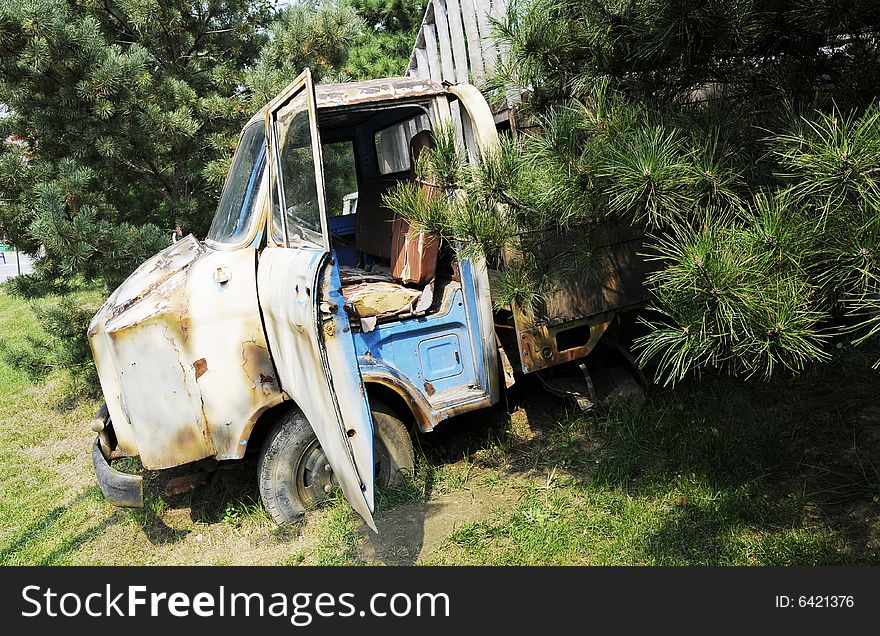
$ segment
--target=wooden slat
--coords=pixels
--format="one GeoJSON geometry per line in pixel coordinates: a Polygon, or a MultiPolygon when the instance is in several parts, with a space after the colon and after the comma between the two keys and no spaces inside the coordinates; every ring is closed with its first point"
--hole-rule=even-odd
{"type": "Polygon", "coordinates": [[[463,143],[468,155],[468,160],[471,165],[475,165],[479,163],[479,146],[474,132],[472,123],[465,110],[461,108],[459,114],[461,123],[462,137],[463,143]]]}
{"type": "MultiPolygon", "coordinates": [[[[504,42],[498,42],[493,36],[490,19],[505,20],[510,0],[429,0],[410,59],[407,74],[414,76],[453,83],[473,82],[480,84],[495,72],[500,62],[508,56],[509,52],[504,42]]],[[[520,102],[520,92],[510,88],[506,93],[506,107],[510,107],[520,102]]],[[[459,138],[463,142],[461,119],[458,104],[453,103],[453,117],[456,121],[459,138]]]]}
{"type": "Polygon", "coordinates": [[[416,65],[414,50],[411,54],[406,73],[407,76],[415,76],[415,63],[416,65]]]}
{"type": "Polygon", "coordinates": [[[490,0],[490,14],[496,19],[503,19],[506,15],[509,0],[490,0]]]}
{"type": "Polygon", "coordinates": [[[413,59],[407,72],[407,75],[412,77],[423,78],[422,70],[419,67],[418,60],[414,50],[413,55],[413,59]]]}
{"type": "Polygon", "coordinates": [[[480,42],[480,37],[474,4],[474,0],[458,0],[461,8],[463,22],[466,38],[469,67],[475,84],[481,83],[484,77],[484,69],[482,48],[480,42]]]}
{"type": "Polygon", "coordinates": [[[436,26],[440,52],[442,79],[451,83],[455,83],[456,79],[453,54],[451,46],[450,34],[446,11],[446,7],[445,0],[433,0],[434,18],[436,26]]]}
{"type": "Polygon", "coordinates": [[[491,76],[492,72],[497,64],[497,48],[493,37],[491,25],[489,19],[491,8],[491,0],[474,0],[477,19],[483,53],[484,69],[487,76],[491,76]]]}
{"type": "Polygon", "coordinates": [[[396,131],[397,143],[398,144],[397,148],[399,152],[399,161],[402,162],[405,157],[408,164],[409,160],[409,140],[407,127],[403,125],[399,125],[394,127],[396,131]]]}
{"type": "Polygon", "coordinates": [[[456,140],[459,146],[465,148],[467,147],[465,140],[463,136],[462,112],[461,104],[456,100],[450,104],[451,115],[454,123],[453,127],[456,140]]]}
{"type": "Polygon", "coordinates": [[[453,55],[456,79],[457,83],[465,83],[469,82],[468,71],[468,62],[465,44],[465,37],[462,25],[462,19],[461,8],[458,0],[446,0],[447,12],[447,18],[449,25],[453,55]]]}
{"type": "Polygon", "coordinates": [[[418,48],[423,37],[423,29],[421,25],[417,33],[416,42],[410,56],[408,63],[406,74],[408,76],[417,76],[417,61],[415,49],[418,48]]]}
{"type": "MultiPolygon", "coordinates": [[[[508,0],[492,0],[492,14],[495,19],[502,20],[506,19],[508,8],[508,0]]],[[[509,88],[506,92],[506,105],[509,109],[520,102],[520,95],[518,91],[509,88]]],[[[507,44],[503,42],[497,42],[499,58],[503,60],[507,59],[509,55],[509,48],[507,44]]]]}
{"type": "Polygon", "coordinates": [[[437,32],[436,24],[432,23],[423,25],[422,29],[424,33],[425,43],[425,48],[431,79],[439,82],[443,80],[438,49],[437,32]]]}
{"type": "Polygon", "coordinates": [[[425,48],[414,48],[414,54],[416,58],[418,73],[417,77],[425,78],[429,78],[431,77],[427,54],[425,48]]]}

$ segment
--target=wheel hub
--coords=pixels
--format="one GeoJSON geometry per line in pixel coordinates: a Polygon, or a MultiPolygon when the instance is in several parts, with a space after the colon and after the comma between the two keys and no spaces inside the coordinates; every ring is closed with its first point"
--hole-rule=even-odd
{"type": "MultiPolygon", "coordinates": [[[[338,487],[335,476],[327,458],[317,439],[314,439],[301,456],[296,473],[296,486],[301,501],[311,507],[315,506],[328,497],[330,493],[338,487]]],[[[389,478],[387,474],[390,461],[388,451],[378,438],[374,438],[374,468],[375,482],[377,486],[383,487],[389,478]]]]}
{"type": "Polygon", "coordinates": [[[315,439],[304,452],[299,463],[297,474],[297,482],[296,486],[299,491],[300,499],[310,505],[315,505],[327,497],[337,485],[330,464],[317,439],[315,439]]]}

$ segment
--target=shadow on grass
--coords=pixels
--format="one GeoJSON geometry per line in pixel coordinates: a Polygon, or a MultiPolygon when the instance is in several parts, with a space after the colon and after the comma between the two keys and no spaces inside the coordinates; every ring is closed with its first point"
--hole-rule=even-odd
{"type": "MultiPolygon", "coordinates": [[[[177,495],[166,495],[164,491],[167,483],[174,478],[200,472],[204,469],[197,463],[160,471],[145,471],[136,460],[124,470],[143,474],[145,506],[131,512],[152,544],[173,544],[182,541],[191,531],[170,527],[163,518],[178,511],[184,511],[193,524],[213,524],[224,523],[237,528],[249,517],[269,517],[262,507],[257,488],[257,462],[255,456],[248,455],[244,459],[221,464],[210,472],[207,483],[190,492],[177,495]]],[[[276,534],[279,538],[290,535],[293,527],[279,528],[276,534]]]]}
{"type": "Polygon", "coordinates": [[[82,546],[94,540],[98,539],[107,529],[120,521],[123,517],[123,512],[118,510],[113,513],[111,517],[98,524],[92,525],[85,529],[78,532],[73,536],[64,540],[61,544],[39,560],[37,564],[44,565],[58,565],[66,563],[66,558],[71,555],[82,546]]]}
{"type": "MultiPolygon", "coordinates": [[[[35,536],[42,533],[50,526],[58,522],[63,515],[68,511],[69,505],[57,506],[26,526],[7,541],[0,551],[0,564],[7,564],[18,553],[32,544],[35,536]]],[[[76,503],[85,496],[81,495],[72,501],[71,505],[76,503]]]]}
{"type": "Polygon", "coordinates": [[[662,563],[731,563],[752,562],[786,564],[880,563],[880,410],[876,401],[880,377],[870,367],[875,351],[844,351],[832,362],[795,377],[780,377],[771,382],[710,378],[682,383],[673,390],[651,388],[647,406],[638,412],[616,408],[604,413],[581,414],[543,394],[526,380],[519,393],[518,411],[508,419],[502,410],[493,417],[464,417],[444,424],[430,453],[434,461],[468,461],[510,474],[564,475],[576,488],[595,493],[621,493],[662,509],[661,527],[643,536],[643,560],[662,563]]]}
{"type": "MultiPolygon", "coordinates": [[[[33,549],[35,544],[42,544],[35,540],[41,535],[53,532],[66,532],[64,517],[71,511],[83,504],[102,496],[96,486],[84,490],[64,505],[57,506],[33,521],[7,541],[0,550],[0,564],[8,564],[20,553],[33,549]]],[[[75,531],[58,545],[45,554],[31,559],[35,565],[54,565],[66,563],[66,559],[73,554],[82,546],[99,537],[109,528],[122,520],[122,511],[116,510],[110,517],[100,523],[89,525],[84,529],[75,531]]]]}
{"type": "Polygon", "coordinates": [[[849,563],[868,562],[846,549],[836,533],[820,528],[798,530],[787,525],[798,516],[790,505],[764,499],[757,506],[736,496],[728,496],[716,505],[685,505],[668,512],[660,529],[646,537],[643,547],[644,557],[657,564],[734,565],[752,564],[769,565],[831,565],[849,563]],[[751,535],[745,541],[742,537],[744,532],[751,535]]]}

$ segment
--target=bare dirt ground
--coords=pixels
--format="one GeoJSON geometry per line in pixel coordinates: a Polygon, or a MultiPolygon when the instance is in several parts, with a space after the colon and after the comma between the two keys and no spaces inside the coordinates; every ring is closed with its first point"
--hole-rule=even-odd
{"type": "Polygon", "coordinates": [[[358,528],[358,553],[365,562],[389,565],[411,565],[429,560],[443,546],[444,542],[455,530],[490,517],[494,513],[501,513],[512,509],[523,498],[523,492],[511,486],[485,486],[480,482],[481,474],[477,472],[470,476],[468,485],[457,491],[442,495],[432,500],[403,503],[380,515],[377,520],[378,535],[374,533],[361,523],[358,528]]]}

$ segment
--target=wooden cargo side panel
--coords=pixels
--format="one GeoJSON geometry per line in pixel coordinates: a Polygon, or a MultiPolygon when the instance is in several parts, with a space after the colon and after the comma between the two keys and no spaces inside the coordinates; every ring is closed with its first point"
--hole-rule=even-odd
{"type": "MultiPolygon", "coordinates": [[[[650,297],[644,284],[649,265],[641,254],[643,235],[640,230],[622,224],[600,228],[601,236],[596,238],[596,257],[591,266],[578,270],[560,265],[550,270],[549,277],[555,283],[550,291],[544,294],[543,303],[530,311],[513,303],[512,310],[521,366],[524,372],[532,372],[585,357],[595,346],[616,312],[645,305],[650,297]]],[[[562,233],[545,242],[555,254],[566,253],[573,239],[562,233]]],[[[517,254],[508,252],[507,258],[515,258],[517,254]]]]}

